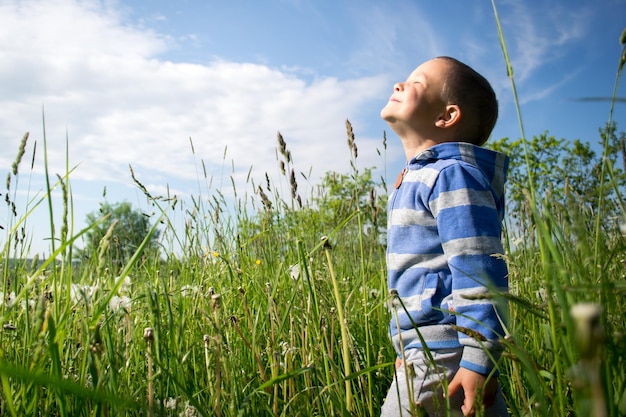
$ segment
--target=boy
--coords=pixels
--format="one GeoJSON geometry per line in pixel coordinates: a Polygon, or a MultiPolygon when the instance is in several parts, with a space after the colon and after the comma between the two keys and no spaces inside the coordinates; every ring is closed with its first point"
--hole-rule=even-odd
{"type": "Polygon", "coordinates": [[[387,262],[389,291],[397,296],[391,310],[390,334],[398,356],[396,375],[382,408],[382,416],[435,416],[458,415],[473,416],[478,409],[484,409],[486,416],[509,416],[493,370],[501,349],[498,340],[504,333],[490,290],[506,291],[508,275],[501,240],[505,182],[508,159],[505,155],[482,148],[495,124],[498,113],[497,99],[488,81],[470,67],[453,58],[439,57],[418,66],[405,82],[395,84],[393,93],[380,115],[400,137],[408,163],[399,177],[389,201],[387,262]]]}

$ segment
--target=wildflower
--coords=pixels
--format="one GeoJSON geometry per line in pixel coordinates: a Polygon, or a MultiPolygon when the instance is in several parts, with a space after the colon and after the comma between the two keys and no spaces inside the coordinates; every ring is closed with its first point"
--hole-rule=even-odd
{"type": "Polygon", "coordinates": [[[399,295],[397,289],[390,289],[389,292],[390,299],[388,301],[388,308],[391,310],[395,309],[401,306],[401,303],[399,299],[399,295]]]}
{"type": "Polygon", "coordinates": [[[213,254],[213,256],[217,258],[218,256],[219,258],[219,253],[216,251],[214,251],[213,254]]]}
{"type": "Polygon", "coordinates": [[[300,264],[293,264],[295,265],[291,265],[288,269],[292,280],[297,281],[299,278],[301,273],[301,269],[300,264]]]}
{"type": "Polygon", "coordinates": [[[35,299],[30,299],[26,300],[22,299],[21,301],[20,299],[20,307],[24,310],[28,309],[30,311],[34,310],[35,307],[37,302],[35,299]]]}
{"type": "Polygon", "coordinates": [[[112,312],[116,312],[120,311],[128,314],[131,309],[131,299],[126,296],[118,297],[120,296],[113,296],[109,303],[109,307],[112,312]]]}
{"type": "Polygon", "coordinates": [[[3,324],[3,329],[6,330],[14,331],[18,328],[11,322],[3,324]]]}
{"type": "Polygon", "coordinates": [[[181,417],[197,417],[199,414],[195,407],[187,402],[185,405],[185,409],[178,415],[181,417]]]}
{"type": "Polygon", "coordinates": [[[194,295],[198,292],[198,286],[184,285],[181,289],[181,295],[184,297],[190,297],[194,295]]]}
{"type": "Polygon", "coordinates": [[[374,288],[371,288],[369,292],[369,297],[373,299],[377,299],[379,295],[379,290],[374,288]]]}
{"type": "Polygon", "coordinates": [[[130,276],[126,276],[120,288],[120,292],[129,293],[131,289],[132,281],[130,276]]]}
{"type": "Polygon", "coordinates": [[[166,399],[164,403],[164,408],[166,409],[175,410],[177,405],[177,399],[172,397],[170,397],[166,399]]]}
{"type": "Polygon", "coordinates": [[[97,285],[92,286],[86,285],[81,286],[78,284],[72,284],[70,290],[70,295],[72,302],[76,303],[83,302],[90,302],[98,289],[97,285]]]}
{"type": "Polygon", "coordinates": [[[5,295],[3,292],[0,292],[0,306],[6,303],[7,308],[8,307],[12,307],[15,303],[15,299],[16,297],[14,292],[9,293],[5,295]]]}
{"type": "Polygon", "coordinates": [[[258,258],[255,262],[256,265],[260,265],[261,264],[261,260],[259,259],[258,258]]]}

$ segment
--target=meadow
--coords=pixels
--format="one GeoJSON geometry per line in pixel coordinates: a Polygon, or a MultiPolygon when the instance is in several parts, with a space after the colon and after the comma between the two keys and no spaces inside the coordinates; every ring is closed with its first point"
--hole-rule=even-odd
{"type": "MultiPolygon", "coordinates": [[[[328,173],[309,195],[301,196],[298,185],[307,177],[295,166],[286,140],[278,134],[277,170],[281,172],[281,183],[249,178],[249,190],[232,202],[213,186],[205,170],[199,179],[207,189],[185,203],[172,196],[153,196],[133,177],[155,214],[146,238],[123,263],[113,254],[114,228],[110,228],[90,254],[77,260],[75,246],[91,229],[73,231],[70,170],[56,178],[49,177],[46,191],[24,207],[15,206],[15,186],[28,137],[24,137],[2,195],[7,212],[0,266],[1,291],[0,306],[0,416],[376,416],[393,375],[395,356],[387,335],[389,319],[385,264],[386,183],[372,177],[372,169],[357,169],[358,147],[350,123],[346,121],[347,154],[352,170],[346,173],[328,173]],[[51,193],[60,191],[64,204],[61,225],[51,221],[52,254],[47,259],[28,259],[29,238],[22,230],[37,207],[52,212],[51,193]],[[157,232],[161,252],[145,251],[157,232]],[[173,227],[182,216],[184,227],[173,227]]],[[[626,416],[626,300],[624,214],[622,205],[623,171],[616,168],[619,145],[625,138],[614,131],[610,120],[601,137],[605,151],[594,167],[594,194],[584,194],[565,180],[542,187],[542,165],[530,163],[529,139],[518,142],[496,142],[517,157],[514,195],[504,237],[510,273],[510,292],[491,295],[509,302],[503,357],[498,365],[499,379],[512,416],[626,416]]],[[[387,139],[383,137],[380,153],[384,154],[387,139]]]]}

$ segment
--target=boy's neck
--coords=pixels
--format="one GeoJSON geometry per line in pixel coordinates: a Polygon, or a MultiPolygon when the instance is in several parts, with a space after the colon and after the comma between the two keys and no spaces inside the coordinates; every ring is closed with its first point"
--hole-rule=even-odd
{"type": "Polygon", "coordinates": [[[404,137],[400,137],[403,148],[405,152],[406,160],[408,163],[416,156],[423,151],[431,147],[443,142],[431,139],[418,137],[408,138],[404,137]]]}

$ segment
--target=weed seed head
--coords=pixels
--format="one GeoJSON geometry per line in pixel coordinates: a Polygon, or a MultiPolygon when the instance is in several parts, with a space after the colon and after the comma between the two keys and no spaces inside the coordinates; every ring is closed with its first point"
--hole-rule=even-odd
{"type": "Polygon", "coordinates": [[[296,264],[292,265],[288,268],[290,276],[292,280],[296,281],[298,280],[300,276],[301,270],[300,264],[296,264]]]}
{"type": "Polygon", "coordinates": [[[604,339],[600,321],[601,317],[601,309],[599,305],[592,303],[579,303],[572,306],[570,313],[575,322],[576,330],[576,342],[577,342],[581,359],[591,359],[597,356],[604,339]]]}
{"type": "Polygon", "coordinates": [[[17,327],[11,322],[3,324],[3,328],[4,330],[13,331],[17,330],[17,327]]]}
{"type": "Polygon", "coordinates": [[[218,310],[221,306],[221,295],[219,294],[213,294],[211,297],[211,302],[212,308],[214,311],[218,310]]]}
{"type": "Polygon", "coordinates": [[[144,329],[144,333],[143,337],[146,342],[147,343],[151,343],[154,339],[154,333],[153,328],[148,327],[144,329]]]}

